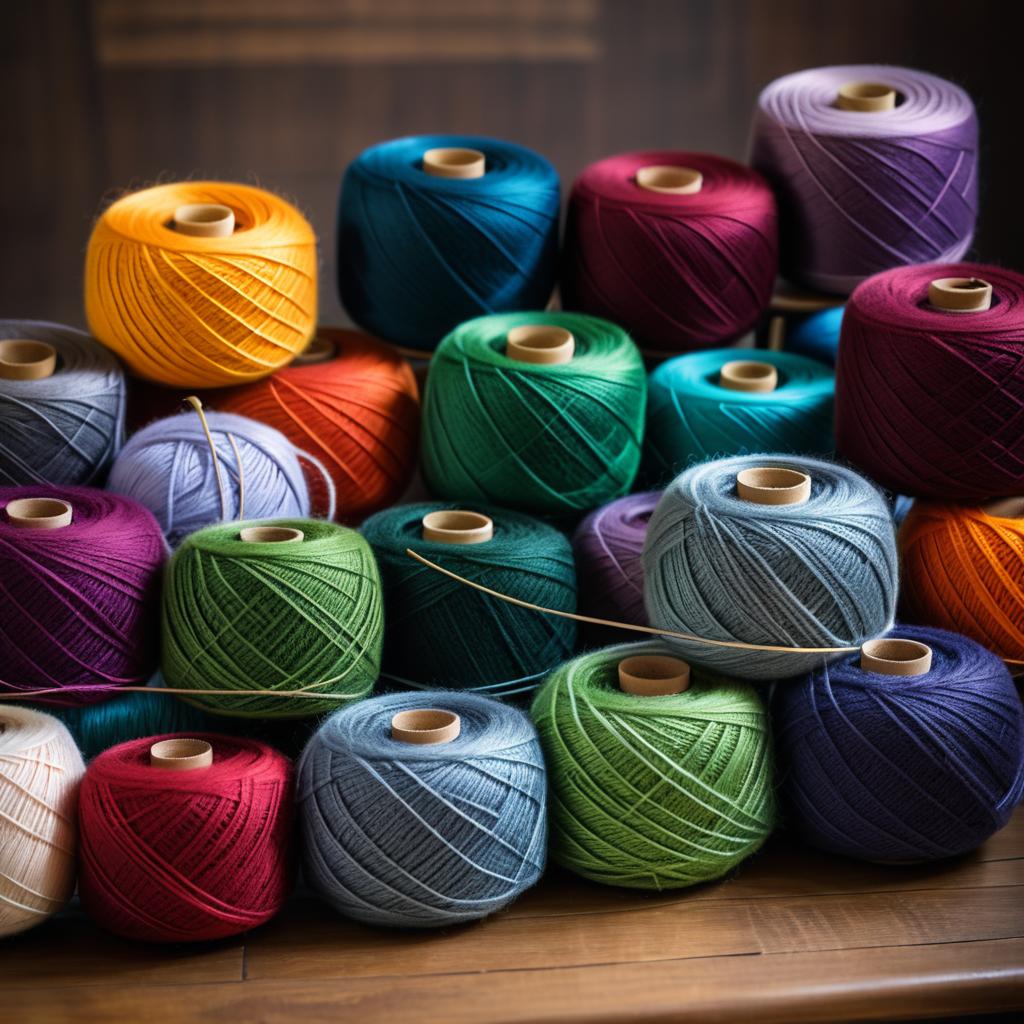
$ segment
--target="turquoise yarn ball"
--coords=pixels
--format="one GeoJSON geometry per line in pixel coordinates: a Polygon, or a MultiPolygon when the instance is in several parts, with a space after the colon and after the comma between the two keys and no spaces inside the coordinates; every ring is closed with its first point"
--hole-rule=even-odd
{"type": "MultiPolygon", "coordinates": [[[[651,625],[715,640],[788,647],[855,647],[892,626],[897,589],[897,555],[892,517],[882,494],[867,480],[845,467],[819,460],[773,455],[746,455],[696,465],[668,485],[649,522],[643,559],[645,603],[651,625]],[[765,505],[739,498],[735,478],[742,470],[760,467],[782,468],[809,474],[812,482],[810,499],[801,504],[765,505]]],[[[752,651],[666,638],[684,659],[742,679],[773,680],[807,672],[841,655],[752,651]]]]}
{"type": "Polygon", "coordinates": [[[790,353],[769,351],[746,352],[735,349],[720,349],[678,356],[661,364],[649,377],[647,426],[644,450],[645,477],[653,483],[663,483],[692,464],[712,458],[763,450],[828,455],[834,450],[833,421],[834,371],[820,362],[790,353]],[[779,375],[776,390],[761,393],[733,390],[718,383],[721,369],[727,362],[751,360],[772,365],[779,375]]]}
{"type": "Polygon", "coordinates": [[[442,499],[486,501],[546,516],[574,516],[629,492],[636,475],[640,458],[646,399],[646,375],[640,353],[624,331],[606,321],[581,314],[536,312],[485,316],[462,324],[444,339],[431,361],[423,409],[422,470],[429,489],[442,499]],[[575,339],[575,354],[567,364],[541,365],[518,361],[505,354],[506,336],[513,328],[529,325],[555,326],[569,331],[575,339]]]}
{"type": "Polygon", "coordinates": [[[399,927],[440,927],[479,919],[501,909],[538,880],[544,868],[547,836],[545,767],[535,729],[524,712],[473,693],[429,692],[383,695],[346,708],[327,719],[307,745],[298,765],[297,801],[306,881],[338,912],[366,923],[399,927]],[[392,718],[400,712],[428,708],[455,713],[461,721],[461,733],[449,742],[419,745],[391,738],[392,718]]]}
{"type": "Polygon", "coordinates": [[[491,517],[494,529],[492,540],[473,544],[451,544],[422,540],[421,530],[424,514],[453,507],[439,502],[397,506],[368,518],[360,529],[374,551],[381,574],[385,605],[384,677],[390,682],[421,689],[442,686],[506,696],[531,692],[546,673],[573,653],[577,624],[571,619],[542,615],[490,597],[436,573],[406,555],[408,547],[460,575],[507,595],[568,612],[576,611],[576,580],[572,548],[568,539],[553,527],[523,514],[472,503],[459,507],[491,517]]]}
{"type": "Polygon", "coordinates": [[[785,339],[785,349],[790,352],[807,356],[834,367],[837,359],[844,307],[840,306],[815,313],[803,320],[785,339]]]}

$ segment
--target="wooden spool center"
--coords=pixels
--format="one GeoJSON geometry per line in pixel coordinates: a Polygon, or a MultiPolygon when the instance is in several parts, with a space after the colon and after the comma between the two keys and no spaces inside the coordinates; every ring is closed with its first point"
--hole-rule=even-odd
{"type": "Polygon", "coordinates": [[[306,348],[293,359],[293,365],[308,365],[326,362],[334,358],[336,351],[335,343],[328,339],[320,337],[315,337],[306,348]]]}
{"type": "Polygon", "coordinates": [[[259,526],[257,527],[247,527],[240,530],[240,539],[246,543],[290,543],[301,542],[304,538],[304,532],[300,529],[275,526],[259,526]]]}
{"type": "Polygon", "coordinates": [[[741,499],[763,505],[788,505],[801,504],[809,499],[811,492],[811,479],[809,475],[795,470],[773,467],[759,467],[743,470],[736,475],[737,494],[741,499]]]}
{"type": "Polygon", "coordinates": [[[179,737],[160,741],[150,747],[150,766],[167,770],[186,771],[207,768],[213,763],[213,749],[211,743],[199,739],[179,737]]]}
{"type": "Polygon", "coordinates": [[[461,721],[459,716],[452,712],[440,709],[414,709],[397,713],[392,717],[391,728],[392,739],[402,742],[422,745],[446,743],[451,742],[459,736],[461,729],[461,721]]]}
{"type": "Polygon", "coordinates": [[[836,106],[842,110],[862,112],[882,112],[894,109],[896,105],[897,93],[892,87],[882,83],[862,82],[851,82],[839,87],[836,98],[836,106]]]}
{"type": "Polygon", "coordinates": [[[695,169],[668,165],[652,165],[638,169],[635,176],[636,184],[645,190],[667,194],[686,195],[700,193],[703,183],[703,175],[695,169]]]}
{"type": "Polygon", "coordinates": [[[17,499],[8,503],[6,507],[7,518],[13,527],[25,529],[50,530],[63,528],[71,524],[73,516],[73,507],[69,502],[59,499],[41,497],[17,499]]]}
{"type": "Polygon", "coordinates": [[[1018,496],[998,499],[984,505],[983,510],[990,516],[995,518],[1016,519],[1024,518],[1024,496],[1018,496]]]}
{"type": "Polygon", "coordinates": [[[493,520],[485,515],[466,510],[439,510],[426,514],[422,519],[421,536],[423,540],[440,543],[461,545],[483,543],[491,540],[493,536],[493,520]]]}
{"type": "Polygon", "coordinates": [[[944,312],[964,313],[983,311],[990,308],[992,299],[992,285],[985,281],[977,278],[947,278],[934,280],[929,284],[928,301],[931,306],[944,312]]]}
{"type": "Polygon", "coordinates": [[[44,342],[22,339],[10,339],[0,341],[0,378],[15,380],[39,380],[52,376],[56,369],[57,353],[53,346],[44,342]]]}
{"type": "Polygon", "coordinates": [[[893,638],[866,641],[861,648],[860,668],[864,671],[889,675],[906,676],[913,676],[925,674],[931,669],[932,651],[928,645],[913,640],[893,638]]]}
{"type": "Polygon", "coordinates": [[[231,208],[221,204],[200,203],[180,205],[175,211],[172,227],[177,232],[195,237],[204,237],[208,238],[225,237],[232,235],[235,229],[235,215],[231,208]]]}
{"type": "Polygon", "coordinates": [[[564,328],[550,325],[523,325],[511,329],[506,336],[506,356],[515,360],[535,364],[551,365],[568,363],[572,359],[575,349],[575,341],[571,332],[564,328]]]}
{"type": "Polygon", "coordinates": [[[423,153],[422,168],[426,173],[439,177],[461,179],[473,179],[483,177],[486,171],[486,158],[483,152],[470,148],[433,148],[423,153]]]}
{"type": "Polygon", "coordinates": [[[637,655],[621,660],[618,665],[619,686],[622,691],[639,696],[661,696],[678,694],[686,690],[690,683],[690,667],[687,662],[670,656],[652,655],[637,655]]]}
{"type": "Polygon", "coordinates": [[[757,361],[736,360],[725,363],[720,369],[719,380],[720,386],[737,391],[755,393],[771,393],[778,387],[778,374],[776,368],[770,364],[757,361]]]}

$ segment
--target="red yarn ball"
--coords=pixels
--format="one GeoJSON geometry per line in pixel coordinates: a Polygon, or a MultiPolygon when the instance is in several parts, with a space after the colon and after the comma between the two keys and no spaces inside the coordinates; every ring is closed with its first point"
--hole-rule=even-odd
{"type": "Polygon", "coordinates": [[[970,500],[1019,494],[1024,490],[1024,275],[992,266],[964,263],[908,266],[877,274],[856,287],[843,315],[836,376],[836,437],[838,454],[890,490],[916,496],[970,500]],[[956,313],[935,309],[927,301],[930,281],[943,278],[981,278],[993,286],[992,306],[986,311],[956,313]]]}
{"type": "Polygon", "coordinates": [[[713,348],[740,336],[752,328],[764,312],[771,297],[778,268],[777,210],[773,193],[760,174],[734,161],[710,155],[672,151],[649,151],[614,156],[588,166],[574,184],[569,205],[562,284],[563,307],[604,317],[628,330],[642,347],[675,351],[713,348]],[[651,166],[687,167],[699,172],[704,177],[699,193],[669,194],[644,189],[635,180],[639,169],[651,166]]]}
{"type": "Polygon", "coordinates": [[[238,934],[266,922],[277,913],[292,889],[293,774],[290,760],[260,741],[213,734],[189,734],[214,746],[214,760],[209,767],[180,771],[150,766],[150,746],[173,735],[156,736],[124,743],[103,752],[88,767],[79,795],[80,845],[79,893],[85,909],[98,924],[124,937],[153,942],[205,941],[238,934]]]}

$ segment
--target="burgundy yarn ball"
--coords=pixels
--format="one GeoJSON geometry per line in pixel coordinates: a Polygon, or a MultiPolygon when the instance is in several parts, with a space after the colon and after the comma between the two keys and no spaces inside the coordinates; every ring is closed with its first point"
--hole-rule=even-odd
{"type": "Polygon", "coordinates": [[[574,184],[569,206],[562,283],[563,307],[604,317],[628,330],[641,347],[678,352],[713,347],[737,338],[752,328],[768,306],[778,269],[777,211],[774,196],[764,179],[755,171],[730,160],[711,155],[673,151],[647,151],[614,156],[588,166],[574,184]],[[644,189],[636,181],[637,170],[651,166],[687,167],[704,176],[699,193],[669,194],[644,189]]]}
{"type": "Polygon", "coordinates": [[[156,667],[161,567],[168,552],[159,526],[150,511],[131,499],[84,487],[32,486],[0,489],[0,600],[4,609],[0,619],[0,689],[12,692],[52,690],[52,697],[36,698],[46,703],[72,705],[106,699],[122,685],[144,685],[156,667]],[[73,522],[59,529],[16,528],[6,512],[10,502],[26,498],[62,499],[73,506],[73,522]]]}
{"type": "Polygon", "coordinates": [[[836,377],[836,437],[838,454],[890,490],[909,495],[971,501],[1024,492],[1024,275],[992,266],[961,263],[904,267],[880,273],[861,284],[851,296],[843,318],[836,377]],[[956,313],[933,308],[927,300],[930,281],[943,278],[981,278],[993,286],[992,306],[986,311],[956,313]]]}
{"type": "Polygon", "coordinates": [[[214,748],[211,766],[176,771],[150,764],[152,744],[177,737],[177,733],[129,741],[104,751],[89,764],[79,795],[80,850],[79,893],[85,910],[98,924],[126,938],[154,942],[206,941],[238,934],[268,921],[281,907],[293,887],[293,774],[290,760],[260,741],[214,734],[187,734],[190,739],[205,740],[214,748]]]}

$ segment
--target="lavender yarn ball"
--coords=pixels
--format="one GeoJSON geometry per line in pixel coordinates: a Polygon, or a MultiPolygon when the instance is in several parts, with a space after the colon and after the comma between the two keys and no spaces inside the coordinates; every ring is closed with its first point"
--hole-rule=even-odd
{"type": "Polygon", "coordinates": [[[978,121],[970,97],[959,87],[930,74],[893,66],[855,65],[804,70],[775,80],[760,93],[753,125],[750,163],[772,183],[779,201],[782,272],[788,278],[824,291],[846,294],[869,275],[897,266],[930,262],[956,262],[964,256],[973,238],[978,204],[978,121]],[[897,92],[896,107],[887,111],[842,110],[835,104],[839,87],[856,81],[884,84],[897,92]]]}
{"type": "Polygon", "coordinates": [[[974,849],[1006,824],[1024,792],[1024,709],[1009,673],[998,657],[967,637],[932,628],[898,626],[888,635],[926,643],[934,651],[930,672],[916,676],[884,675],[861,670],[858,652],[775,689],[773,715],[785,794],[793,824],[806,841],[824,850],[871,861],[913,861],[941,859],[974,849]]]}

